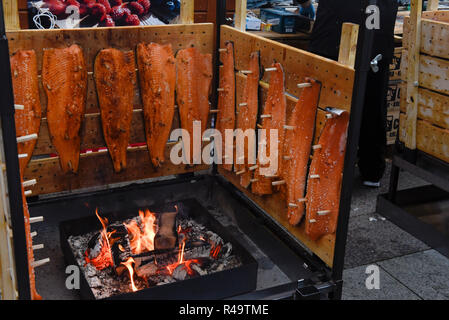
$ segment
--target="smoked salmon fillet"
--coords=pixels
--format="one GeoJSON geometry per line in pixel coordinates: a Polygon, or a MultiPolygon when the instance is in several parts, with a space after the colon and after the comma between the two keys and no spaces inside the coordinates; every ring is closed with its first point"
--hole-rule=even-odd
{"type": "Polygon", "coordinates": [[[95,59],[94,70],[96,86],[100,109],[104,137],[112,160],[115,172],[119,173],[126,168],[127,160],[127,149],[130,137],[130,132],[133,110],[134,90],[136,83],[136,68],[134,55],[133,51],[122,52],[116,49],[111,48],[101,50],[95,59]]]}
{"type": "Polygon", "coordinates": [[[286,182],[286,197],[288,208],[287,216],[290,224],[295,225],[299,224],[304,214],[305,204],[305,191],[308,167],[314,134],[317,110],[321,86],[319,83],[311,79],[306,79],[312,86],[303,89],[300,98],[294,108],[288,122],[288,126],[285,135],[282,171],[282,177],[286,182]]]}
{"type": "MultiPolygon", "coordinates": [[[[40,102],[37,64],[36,55],[34,50],[20,50],[13,55],[10,59],[11,70],[14,95],[14,103],[17,105],[22,105],[24,109],[15,111],[15,115],[16,137],[39,133],[42,110],[40,102]]],[[[30,160],[37,141],[37,140],[30,141],[18,144],[18,154],[27,154],[27,157],[19,159],[21,174],[23,174],[30,160]]]]}
{"type": "Polygon", "coordinates": [[[80,134],[82,122],[84,117],[87,92],[87,71],[82,50],[78,45],[73,45],[67,48],[57,49],[49,49],[44,51],[42,71],[42,81],[47,97],[47,120],[52,143],[56,149],[59,156],[60,164],[64,173],[72,172],[77,174],[79,165],[80,147],[81,138],[80,134]]]}
{"type": "MultiPolygon", "coordinates": [[[[209,101],[212,79],[212,56],[209,54],[203,54],[195,47],[179,50],[176,56],[177,79],[176,83],[177,101],[180,117],[181,127],[189,133],[190,137],[190,145],[188,149],[186,145],[186,157],[190,164],[193,164],[193,127],[195,121],[201,121],[201,129],[202,133],[207,127],[210,109],[209,101]]],[[[199,156],[199,160],[201,160],[201,150],[197,150],[200,152],[199,156]]]]}
{"type": "Polygon", "coordinates": [[[28,263],[28,267],[30,287],[31,299],[34,300],[42,300],[42,297],[37,293],[35,283],[35,274],[33,264],[34,260],[34,256],[32,239],[31,235],[30,216],[26,199],[23,186],[23,180],[21,175],[21,189],[22,193],[23,209],[25,224],[25,231],[27,251],[28,263]]]}
{"type": "Polygon", "coordinates": [[[221,133],[222,139],[222,166],[225,170],[232,171],[233,165],[234,151],[233,149],[234,143],[225,143],[225,130],[229,129],[234,131],[236,119],[235,106],[235,78],[234,55],[234,47],[232,42],[225,43],[226,51],[222,52],[221,57],[222,66],[220,67],[219,84],[220,92],[218,92],[218,113],[216,123],[216,129],[221,133]]]}
{"type": "Polygon", "coordinates": [[[265,130],[265,139],[259,139],[258,152],[258,158],[257,163],[258,167],[255,171],[252,185],[252,193],[259,195],[273,194],[272,179],[280,176],[282,161],[282,156],[284,137],[284,127],[286,123],[286,101],[284,83],[284,73],[280,63],[275,63],[271,66],[277,70],[270,72],[270,82],[264,110],[261,116],[262,120],[262,130],[265,130]],[[273,155],[277,158],[277,166],[271,163],[267,163],[270,157],[271,152],[275,152],[275,146],[271,146],[270,131],[277,132],[277,154],[273,155]]]}
{"type": "Polygon", "coordinates": [[[167,142],[169,138],[172,126],[175,109],[175,97],[176,67],[171,44],[163,45],[152,43],[147,45],[140,43],[137,48],[137,58],[144,117],[146,138],[151,161],[154,167],[161,167],[165,160],[165,153],[167,142]]]}
{"type": "Polygon", "coordinates": [[[316,240],[326,234],[333,234],[336,230],[339,210],[341,186],[347,138],[347,132],[349,120],[349,112],[343,111],[339,116],[335,115],[326,121],[325,126],[319,140],[320,149],[315,150],[312,161],[308,180],[305,229],[306,233],[312,240],[316,240]]]}
{"type": "MultiPolygon", "coordinates": [[[[250,73],[248,73],[243,91],[243,95],[242,104],[247,104],[238,107],[237,123],[236,127],[244,132],[249,129],[251,130],[255,130],[257,124],[258,104],[260,69],[260,52],[253,52],[250,57],[249,68],[250,73]]],[[[245,172],[240,175],[240,183],[244,188],[248,188],[251,182],[253,176],[252,171],[248,169],[256,164],[253,159],[256,155],[249,145],[249,140],[244,145],[243,153],[244,160],[236,159],[236,172],[245,172]],[[252,157],[249,152],[254,155],[252,157]],[[239,164],[240,161],[244,164],[239,164]]]]}

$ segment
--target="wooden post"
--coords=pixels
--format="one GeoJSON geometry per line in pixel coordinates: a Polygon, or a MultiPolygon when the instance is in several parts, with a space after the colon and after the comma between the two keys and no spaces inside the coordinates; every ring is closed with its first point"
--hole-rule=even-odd
{"type": "Polygon", "coordinates": [[[20,24],[18,6],[18,1],[16,0],[4,0],[3,3],[3,8],[5,27],[7,31],[18,30],[20,30],[20,24]]]}
{"type": "Polygon", "coordinates": [[[427,6],[426,10],[429,11],[437,11],[438,9],[439,4],[439,0],[428,0],[427,6]]]}
{"type": "Polygon", "coordinates": [[[421,26],[422,4],[422,0],[412,0],[411,2],[409,43],[408,54],[407,84],[406,91],[407,105],[405,127],[405,140],[404,142],[406,147],[412,150],[416,150],[416,131],[419,94],[418,95],[419,77],[420,54],[421,38],[421,26]]]}
{"type": "Polygon", "coordinates": [[[181,0],[180,15],[180,20],[182,24],[193,24],[194,22],[194,0],[181,0]]]}
{"type": "Polygon", "coordinates": [[[358,37],[359,29],[359,25],[351,23],[343,23],[340,44],[339,56],[338,61],[340,63],[354,68],[355,64],[358,37]]]}
{"type": "Polygon", "coordinates": [[[247,5],[247,0],[236,0],[235,13],[235,28],[239,30],[244,31],[246,30],[246,25],[247,5]]]}

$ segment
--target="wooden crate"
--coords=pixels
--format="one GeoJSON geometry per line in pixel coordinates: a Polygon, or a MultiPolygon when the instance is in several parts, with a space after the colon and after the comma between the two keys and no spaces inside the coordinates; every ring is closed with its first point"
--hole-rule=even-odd
{"type": "MultiPolygon", "coordinates": [[[[321,82],[322,86],[315,132],[315,142],[318,139],[325,122],[325,113],[324,108],[331,106],[350,111],[355,72],[352,66],[346,65],[264,38],[223,25],[221,32],[221,47],[227,41],[233,41],[235,50],[235,62],[237,82],[236,89],[237,105],[241,102],[243,92],[245,76],[241,74],[238,70],[248,70],[250,52],[260,51],[261,63],[264,68],[269,68],[274,60],[282,64],[285,74],[285,84],[287,95],[287,118],[289,117],[302,89],[298,89],[297,84],[303,82],[305,77],[311,77],[321,82]]],[[[304,222],[298,226],[291,226],[287,220],[287,204],[281,193],[261,197],[253,194],[247,189],[241,187],[239,177],[233,172],[226,171],[219,166],[218,170],[220,174],[270,215],[274,219],[329,266],[333,265],[335,242],[335,234],[326,235],[316,241],[311,241],[305,233],[304,222]]],[[[340,60],[348,61],[352,64],[353,60],[351,51],[345,51],[342,55],[340,60]],[[343,54],[347,55],[343,59],[343,54]]],[[[267,89],[267,84],[261,87],[263,97],[260,106],[264,105],[267,89]]],[[[342,39],[343,43],[354,39],[352,30],[347,36],[342,39]]],[[[268,82],[268,76],[266,73],[262,80],[264,83],[268,82]]]]}
{"type": "Polygon", "coordinates": [[[449,10],[418,13],[405,18],[404,23],[403,53],[401,69],[402,79],[406,82],[402,90],[401,105],[400,130],[399,139],[410,149],[418,149],[446,162],[449,162],[449,60],[449,10]]]}

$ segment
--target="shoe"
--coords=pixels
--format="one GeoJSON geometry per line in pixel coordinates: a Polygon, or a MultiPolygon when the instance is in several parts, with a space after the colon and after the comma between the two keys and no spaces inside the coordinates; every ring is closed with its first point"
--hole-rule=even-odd
{"type": "Polygon", "coordinates": [[[368,187],[375,188],[379,188],[381,186],[380,181],[375,182],[373,181],[362,181],[363,185],[368,187]]]}

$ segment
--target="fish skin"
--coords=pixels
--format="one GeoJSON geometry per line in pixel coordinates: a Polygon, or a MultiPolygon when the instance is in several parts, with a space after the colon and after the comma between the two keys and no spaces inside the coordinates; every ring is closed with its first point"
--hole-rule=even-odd
{"type": "MultiPolygon", "coordinates": [[[[39,86],[36,54],[34,50],[18,50],[10,59],[12,80],[14,95],[14,103],[20,105],[24,105],[24,110],[16,110],[14,116],[15,120],[16,132],[17,137],[33,134],[39,134],[42,112],[39,94],[39,86]]],[[[23,174],[31,158],[37,142],[37,140],[30,141],[18,144],[18,154],[27,154],[28,156],[19,160],[20,168],[20,173],[23,174]]]]}
{"type": "MultiPolygon", "coordinates": [[[[282,170],[282,154],[285,132],[284,126],[286,123],[286,102],[284,82],[284,73],[280,63],[273,63],[272,67],[276,67],[276,71],[270,72],[270,80],[268,93],[263,114],[267,115],[271,115],[271,118],[262,118],[262,129],[266,129],[266,154],[270,156],[270,130],[277,130],[278,134],[278,167],[276,171],[270,172],[270,175],[279,177],[282,170]]],[[[261,196],[271,194],[278,189],[272,186],[272,178],[260,174],[260,168],[269,167],[269,165],[261,165],[260,160],[262,156],[261,152],[263,148],[259,145],[258,150],[258,167],[254,173],[254,179],[258,180],[251,185],[253,193],[261,196]]]]}
{"type": "Polygon", "coordinates": [[[180,116],[181,127],[189,133],[190,137],[190,152],[186,152],[186,156],[190,164],[193,164],[193,121],[201,121],[201,129],[203,133],[206,128],[208,121],[210,109],[209,100],[210,91],[212,80],[212,56],[209,54],[202,54],[195,46],[190,48],[179,50],[176,56],[176,69],[177,73],[176,90],[177,103],[180,116]]]}
{"type": "Polygon", "coordinates": [[[58,49],[48,49],[44,51],[42,73],[42,81],[47,97],[47,116],[48,126],[52,142],[58,153],[61,167],[64,173],[70,172],[74,173],[78,173],[81,138],[81,127],[83,120],[86,106],[87,88],[87,71],[82,49],[77,45],[73,45],[69,47],[58,49]]]}
{"type": "MultiPolygon", "coordinates": [[[[221,141],[225,142],[225,130],[230,129],[234,130],[236,122],[235,97],[235,77],[234,54],[234,47],[232,42],[227,42],[225,45],[227,51],[222,53],[221,56],[222,67],[220,68],[219,83],[219,87],[225,90],[218,92],[218,112],[216,120],[216,128],[221,134],[223,140],[221,141]]],[[[225,148],[226,144],[222,143],[222,155],[223,157],[228,153],[232,153],[234,159],[234,150],[230,150],[230,145],[226,151],[225,148]]],[[[232,171],[233,167],[233,164],[226,164],[227,159],[223,158],[222,162],[223,163],[222,167],[228,171],[232,171]]]]}
{"type": "Polygon", "coordinates": [[[134,90],[136,84],[135,59],[133,51],[124,52],[111,48],[100,50],[95,60],[94,71],[101,116],[103,133],[113,164],[115,173],[119,173],[127,167],[127,149],[129,142],[133,110],[134,90]]]}
{"type": "MultiPolygon", "coordinates": [[[[259,104],[259,89],[260,67],[260,52],[253,52],[250,56],[249,68],[247,69],[252,72],[247,75],[244,89],[243,90],[243,96],[242,103],[247,103],[246,106],[237,107],[239,111],[237,116],[236,127],[244,132],[248,129],[256,129],[259,104]]],[[[244,164],[236,164],[235,172],[245,171],[240,177],[240,185],[247,189],[251,183],[251,179],[253,178],[253,172],[249,171],[249,167],[254,166],[255,163],[249,164],[249,147],[247,143],[245,143],[244,150],[244,164]]]]}
{"type": "Polygon", "coordinates": [[[165,160],[165,155],[166,145],[170,135],[175,111],[175,95],[176,73],[175,58],[170,44],[162,45],[155,43],[146,44],[140,43],[137,48],[137,58],[138,64],[140,85],[143,107],[147,145],[152,163],[155,168],[161,167],[165,160]]]}
{"type": "Polygon", "coordinates": [[[292,130],[286,130],[283,156],[289,157],[290,161],[283,158],[282,172],[282,176],[286,183],[286,196],[287,204],[295,204],[299,207],[292,207],[288,206],[287,217],[290,224],[295,225],[299,224],[304,214],[305,206],[305,202],[298,202],[298,199],[303,199],[305,196],[305,192],[308,168],[315,129],[316,117],[321,85],[313,79],[305,79],[313,86],[303,89],[302,93],[289,118],[288,125],[295,128],[292,130]]]}
{"type": "Polygon", "coordinates": [[[342,178],[347,139],[347,132],[349,121],[349,113],[344,111],[341,115],[328,119],[320,137],[319,142],[322,148],[315,151],[311,165],[310,170],[307,189],[307,199],[305,229],[306,233],[312,241],[318,240],[322,235],[335,233],[337,227],[340,199],[342,178]],[[331,210],[329,214],[320,216],[316,213],[327,210],[331,210]],[[316,175],[320,175],[320,179],[310,179],[310,175],[316,175]],[[310,222],[311,219],[316,219],[315,223],[310,222]]]}

